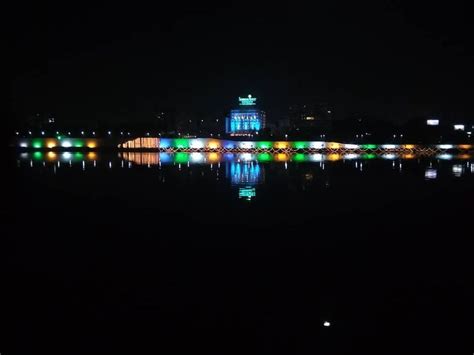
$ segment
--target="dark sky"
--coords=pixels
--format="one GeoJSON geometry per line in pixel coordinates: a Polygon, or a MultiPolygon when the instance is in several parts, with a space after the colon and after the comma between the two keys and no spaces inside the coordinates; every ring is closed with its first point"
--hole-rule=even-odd
{"type": "Polygon", "coordinates": [[[291,102],[324,101],[331,103],[339,117],[355,112],[361,112],[398,121],[419,114],[442,114],[448,117],[471,120],[473,116],[474,49],[469,33],[473,30],[466,5],[462,2],[451,1],[438,5],[433,1],[420,2],[379,0],[375,1],[290,1],[280,5],[275,2],[223,1],[216,3],[203,1],[187,2],[119,2],[17,1],[11,9],[11,26],[13,50],[13,78],[11,88],[12,118],[21,119],[32,112],[52,112],[60,120],[137,119],[147,117],[162,107],[173,107],[190,112],[220,115],[237,102],[236,97],[250,93],[258,97],[260,104],[275,118],[291,102]]]}

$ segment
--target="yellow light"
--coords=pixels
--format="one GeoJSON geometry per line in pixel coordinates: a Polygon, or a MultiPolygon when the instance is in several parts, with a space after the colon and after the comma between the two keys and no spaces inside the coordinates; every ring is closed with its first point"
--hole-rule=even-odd
{"type": "Polygon", "coordinates": [[[88,160],[97,160],[97,153],[93,152],[88,152],[87,157],[88,160]]]}
{"type": "Polygon", "coordinates": [[[407,144],[403,145],[403,148],[407,149],[411,149],[415,148],[415,145],[411,144],[407,144]]]}
{"type": "Polygon", "coordinates": [[[287,149],[289,146],[288,142],[275,142],[275,148],[280,149],[287,149]]]}
{"type": "Polygon", "coordinates": [[[50,161],[55,161],[57,158],[57,154],[54,152],[48,152],[47,155],[47,159],[50,161]]]}
{"type": "Polygon", "coordinates": [[[331,149],[339,149],[343,146],[341,144],[332,142],[330,143],[328,143],[328,148],[331,149]]]}
{"type": "Polygon", "coordinates": [[[281,162],[285,162],[289,160],[289,156],[288,155],[283,153],[280,153],[276,155],[276,160],[281,162]]]}
{"type": "Polygon", "coordinates": [[[327,154],[327,159],[330,161],[337,161],[341,159],[342,157],[342,155],[340,154],[333,153],[328,155],[327,154]]]}
{"type": "Polygon", "coordinates": [[[404,159],[411,159],[415,158],[415,155],[413,154],[405,154],[401,157],[404,159]]]}
{"type": "Polygon", "coordinates": [[[88,141],[86,145],[88,149],[89,148],[95,148],[97,147],[97,143],[94,141],[88,141]]]}
{"type": "Polygon", "coordinates": [[[211,141],[210,143],[209,141],[208,147],[211,149],[218,149],[220,147],[220,143],[217,141],[211,141]]]}
{"type": "Polygon", "coordinates": [[[458,145],[458,148],[463,149],[467,149],[465,150],[470,149],[472,148],[472,145],[466,144],[460,144],[462,145],[458,145]]]}
{"type": "Polygon", "coordinates": [[[457,158],[460,159],[470,159],[471,157],[471,155],[469,154],[461,154],[457,155],[457,158]]]}
{"type": "Polygon", "coordinates": [[[208,158],[209,161],[211,162],[215,162],[219,161],[219,157],[220,158],[218,153],[209,153],[208,158]]]}

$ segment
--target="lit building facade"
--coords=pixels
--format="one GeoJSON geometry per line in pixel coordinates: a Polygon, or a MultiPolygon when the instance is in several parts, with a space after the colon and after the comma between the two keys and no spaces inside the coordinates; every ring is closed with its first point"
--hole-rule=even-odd
{"type": "Polygon", "coordinates": [[[231,110],[230,117],[226,117],[226,133],[232,136],[252,136],[266,127],[266,121],[265,112],[257,108],[256,103],[256,99],[249,95],[245,98],[239,98],[240,105],[238,109],[231,110]]]}

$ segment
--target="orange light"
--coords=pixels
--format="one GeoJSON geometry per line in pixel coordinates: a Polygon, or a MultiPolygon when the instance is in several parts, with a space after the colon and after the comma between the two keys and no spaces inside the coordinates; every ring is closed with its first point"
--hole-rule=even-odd
{"type": "Polygon", "coordinates": [[[461,154],[457,155],[457,158],[460,159],[470,159],[471,157],[471,155],[469,154],[461,154]]]}
{"type": "Polygon", "coordinates": [[[472,148],[472,145],[464,144],[462,144],[457,146],[459,147],[457,148],[462,149],[467,149],[465,150],[470,149],[472,148]]]}
{"type": "Polygon", "coordinates": [[[415,148],[415,145],[411,144],[407,144],[403,145],[403,148],[407,149],[411,149],[415,148]]]}
{"type": "Polygon", "coordinates": [[[282,162],[288,161],[289,160],[289,156],[288,155],[283,153],[280,153],[276,155],[276,160],[282,162]]]}
{"type": "Polygon", "coordinates": [[[47,159],[50,161],[55,161],[57,158],[57,154],[54,152],[48,152],[47,155],[47,159]]]}
{"type": "Polygon", "coordinates": [[[46,143],[47,148],[51,149],[57,146],[56,141],[52,140],[48,140],[46,143]]]}
{"type": "Polygon", "coordinates": [[[220,145],[218,141],[211,141],[210,143],[209,141],[208,147],[211,149],[218,149],[220,145]]]}
{"type": "Polygon", "coordinates": [[[343,146],[339,143],[338,143],[330,142],[332,143],[328,143],[328,148],[331,149],[339,149],[343,146]]]}
{"type": "Polygon", "coordinates": [[[289,146],[288,142],[275,142],[275,148],[280,149],[287,149],[289,146]]]}
{"type": "Polygon", "coordinates": [[[97,153],[93,152],[88,152],[87,157],[88,160],[97,160],[97,153]]]}
{"type": "Polygon", "coordinates": [[[330,161],[337,161],[341,159],[342,159],[342,158],[341,154],[332,153],[332,154],[327,155],[327,159],[330,161]]]}
{"type": "Polygon", "coordinates": [[[97,143],[94,141],[88,141],[86,145],[88,149],[89,148],[95,148],[97,147],[97,143]]]}
{"type": "Polygon", "coordinates": [[[405,154],[401,157],[404,159],[411,159],[415,158],[415,155],[413,154],[405,154]]]}
{"type": "Polygon", "coordinates": [[[208,158],[209,161],[211,162],[215,162],[219,161],[219,157],[220,158],[218,153],[209,153],[208,158]]]}

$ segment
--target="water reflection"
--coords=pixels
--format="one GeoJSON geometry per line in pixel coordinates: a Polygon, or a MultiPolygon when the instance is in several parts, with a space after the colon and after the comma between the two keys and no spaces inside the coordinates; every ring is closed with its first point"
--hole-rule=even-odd
{"type": "MultiPolygon", "coordinates": [[[[474,174],[474,166],[472,162],[472,155],[464,154],[454,155],[450,154],[426,155],[386,153],[381,155],[371,153],[361,154],[352,153],[342,154],[337,153],[325,154],[318,153],[306,154],[301,153],[291,154],[284,153],[272,154],[267,152],[254,154],[250,153],[216,153],[182,152],[178,153],[152,152],[122,152],[116,155],[94,152],[23,152],[18,154],[17,167],[22,168],[33,168],[50,169],[54,175],[65,168],[73,168],[77,166],[79,171],[85,173],[90,169],[113,169],[150,168],[150,171],[160,171],[159,181],[165,181],[164,170],[171,169],[180,174],[190,173],[201,166],[207,166],[206,170],[218,181],[220,176],[224,176],[231,186],[238,189],[238,198],[249,201],[256,197],[258,186],[266,183],[266,177],[289,179],[295,174],[299,175],[298,181],[302,187],[320,182],[326,187],[330,186],[329,175],[353,176],[351,174],[365,175],[372,173],[410,174],[417,174],[422,179],[432,181],[453,176],[457,178],[474,174]]],[[[202,176],[209,174],[201,171],[202,176]]]]}

